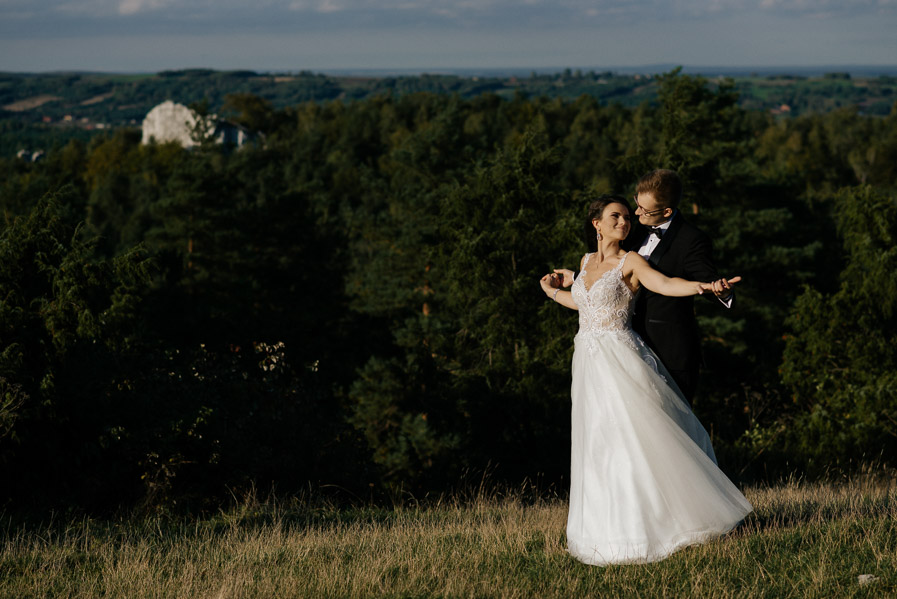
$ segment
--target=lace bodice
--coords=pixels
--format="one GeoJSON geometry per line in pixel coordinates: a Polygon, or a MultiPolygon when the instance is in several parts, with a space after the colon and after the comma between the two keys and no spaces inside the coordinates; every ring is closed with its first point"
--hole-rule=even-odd
{"type": "Polygon", "coordinates": [[[579,333],[629,332],[631,328],[631,316],[635,296],[622,279],[622,268],[628,253],[620,259],[617,266],[604,274],[587,289],[585,283],[585,269],[591,254],[585,255],[580,275],[572,285],[571,292],[579,313],[579,333]]]}

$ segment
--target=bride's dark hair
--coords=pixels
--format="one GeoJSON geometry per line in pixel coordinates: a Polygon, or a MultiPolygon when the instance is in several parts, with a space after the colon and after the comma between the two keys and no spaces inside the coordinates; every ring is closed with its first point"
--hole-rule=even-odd
{"type": "Polygon", "coordinates": [[[589,252],[596,252],[598,249],[596,233],[595,229],[592,224],[592,220],[601,218],[606,207],[611,204],[615,203],[619,203],[629,208],[627,201],[619,195],[603,194],[590,203],[588,207],[587,216],[584,223],[583,235],[589,252]]]}

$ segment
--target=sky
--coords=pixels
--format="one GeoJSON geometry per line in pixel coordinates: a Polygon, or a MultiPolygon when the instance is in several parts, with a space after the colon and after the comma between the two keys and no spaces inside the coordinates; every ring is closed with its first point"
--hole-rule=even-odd
{"type": "Polygon", "coordinates": [[[897,0],[251,0],[0,0],[0,71],[35,72],[66,70],[122,72],[150,72],[184,68],[247,69],[261,71],[413,70],[526,68],[544,69],[571,67],[599,70],[661,64],[692,66],[769,67],[851,65],[897,65],[897,0]]]}

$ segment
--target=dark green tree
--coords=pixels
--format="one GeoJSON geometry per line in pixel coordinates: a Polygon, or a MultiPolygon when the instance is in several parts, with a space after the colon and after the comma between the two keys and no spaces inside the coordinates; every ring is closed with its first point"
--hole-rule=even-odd
{"type": "Polygon", "coordinates": [[[92,252],[66,221],[64,207],[75,192],[69,187],[42,199],[29,215],[15,219],[0,236],[0,369],[6,437],[0,440],[0,477],[9,496],[44,504],[59,501],[94,501],[101,490],[95,484],[115,480],[119,463],[102,441],[113,416],[122,407],[120,390],[114,383],[120,358],[132,349],[139,331],[135,318],[148,283],[148,261],[138,249],[111,260],[96,262],[91,259],[92,252]]]}
{"type": "Polygon", "coordinates": [[[354,423],[364,432],[373,454],[390,479],[408,484],[446,484],[467,468],[484,471],[491,463],[507,479],[546,474],[557,480],[567,451],[557,437],[567,419],[566,388],[571,320],[546,309],[537,281],[550,267],[546,260],[578,259],[578,222],[563,209],[570,205],[557,186],[560,158],[537,130],[526,134],[515,149],[505,151],[469,176],[463,184],[447,184],[440,189],[432,239],[426,251],[418,251],[417,281],[403,288],[415,297],[413,307],[392,331],[397,354],[370,359],[351,390],[354,423]],[[557,325],[566,321],[566,331],[557,325]]]}
{"type": "Polygon", "coordinates": [[[788,449],[814,460],[815,469],[848,465],[851,461],[876,460],[892,463],[897,452],[897,215],[897,199],[890,193],[863,186],[841,190],[836,199],[834,216],[845,259],[838,289],[832,293],[823,293],[809,286],[798,299],[788,323],[790,327],[782,367],[782,377],[791,392],[793,424],[788,427],[788,449]]]}

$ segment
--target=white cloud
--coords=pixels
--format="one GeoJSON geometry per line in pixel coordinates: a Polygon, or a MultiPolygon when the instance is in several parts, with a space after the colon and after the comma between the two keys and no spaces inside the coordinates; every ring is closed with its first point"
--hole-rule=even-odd
{"type": "Polygon", "coordinates": [[[80,17],[84,16],[89,17],[96,17],[115,12],[115,8],[116,0],[45,0],[43,3],[46,7],[41,7],[47,14],[51,18],[57,15],[80,17]]]}
{"type": "Polygon", "coordinates": [[[343,6],[334,0],[324,0],[316,8],[317,12],[326,14],[331,13],[340,12],[344,10],[343,6]]]}
{"type": "Polygon", "coordinates": [[[165,7],[170,2],[166,0],[121,0],[118,6],[118,13],[122,15],[132,15],[143,12],[155,10],[165,7]]]}
{"type": "Polygon", "coordinates": [[[829,16],[844,15],[873,14],[882,9],[887,10],[897,8],[897,0],[760,0],[759,7],[764,10],[777,11],[784,13],[829,16]]]}
{"type": "Polygon", "coordinates": [[[227,21],[237,15],[252,15],[257,19],[282,20],[283,16],[292,13],[328,15],[337,13],[386,26],[394,14],[415,15],[424,20],[444,19],[446,23],[451,22],[490,28],[502,22],[517,23],[527,21],[536,25],[554,24],[560,27],[575,26],[577,18],[588,16],[613,19],[607,24],[657,22],[666,22],[670,20],[748,14],[758,11],[787,15],[824,15],[897,14],[897,0],[550,0],[253,0],[249,3],[245,0],[0,0],[0,21],[14,15],[20,19],[26,10],[33,13],[32,20],[58,17],[62,13],[79,16],[108,17],[141,15],[155,13],[164,7],[173,20],[187,15],[209,22],[227,21]]]}
{"type": "MultiPolygon", "coordinates": [[[[164,40],[177,36],[203,38],[225,46],[238,35],[253,35],[253,40],[271,38],[332,39],[337,50],[369,33],[371,47],[420,34],[422,49],[435,34],[450,39],[476,39],[489,48],[498,48],[498,40],[547,40],[540,54],[562,58],[555,46],[568,39],[571,57],[578,47],[607,44],[587,51],[588,60],[611,60],[609,51],[620,51],[639,60],[686,62],[676,57],[675,46],[689,43],[708,47],[703,62],[726,59],[739,53],[758,57],[760,50],[777,48],[803,31],[814,31],[814,38],[793,47],[820,49],[803,55],[781,49],[774,55],[788,61],[813,61],[836,46],[833,34],[853,34],[839,49],[847,61],[862,62],[863,51],[875,45],[897,58],[897,35],[873,34],[874,30],[897,31],[897,0],[0,0],[0,43],[17,40],[104,39],[114,34],[164,40]],[[607,40],[621,39],[611,48],[607,40]],[[743,47],[736,44],[743,37],[743,47]]],[[[422,51],[408,42],[395,55],[411,61],[422,51]]],[[[311,51],[304,47],[292,56],[305,57],[311,51]]],[[[0,56],[12,64],[25,58],[0,56]]],[[[251,53],[253,48],[235,47],[233,51],[251,53]]],[[[210,62],[203,54],[191,64],[210,62]]],[[[897,62],[876,56],[876,62],[897,62]]],[[[358,52],[367,61],[365,49],[358,52]]]]}

